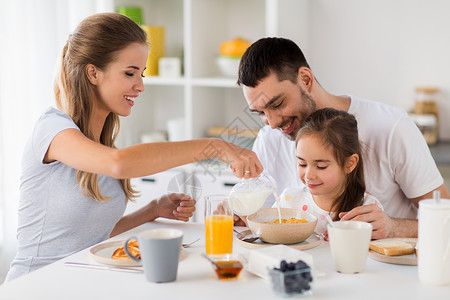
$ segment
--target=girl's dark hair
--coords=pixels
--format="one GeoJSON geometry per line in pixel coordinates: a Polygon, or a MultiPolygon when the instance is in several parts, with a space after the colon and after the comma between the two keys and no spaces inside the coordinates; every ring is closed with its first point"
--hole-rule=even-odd
{"type": "Polygon", "coordinates": [[[313,135],[321,140],[325,147],[330,147],[339,166],[344,169],[347,158],[354,154],[359,155],[359,161],[354,169],[346,177],[345,188],[343,192],[332,204],[330,211],[336,212],[335,220],[337,220],[340,212],[345,212],[349,211],[355,207],[362,205],[365,191],[364,171],[363,168],[362,149],[358,137],[357,121],[354,116],[344,111],[337,110],[332,108],[324,108],[314,112],[306,119],[305,123],[298,132],[296,139],[296,145],[302,137],[313,135]]]}
{"type": "Polygon", "coordinates": [[[269,37],[260,39],[251,45],[245,52],[241,59],[239,67],[237,84],[252,87],[256,87],[260,81],[268,76],[273,72],[277,77],[279,81],[288,80],[297,84],[297,75],[300,67],[305,67],[310,68],[306,59],[300,48],[292,41],[288,39],[275,37],[269,37]]]}

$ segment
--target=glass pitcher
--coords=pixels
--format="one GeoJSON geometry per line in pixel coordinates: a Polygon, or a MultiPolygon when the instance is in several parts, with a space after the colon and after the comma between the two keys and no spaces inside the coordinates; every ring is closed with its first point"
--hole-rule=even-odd
{"type": "Polygon", "coordinates": [[[252,214],[262,208],[267,198],[271,195],[276,193],[276,182],[271,176],[265,173],[261,173],[257,178],[244,179],[235,185],[231,191],[229,197],[229,201],[231,208],[235,214],[242,216],[247,216],[252,214]]]}

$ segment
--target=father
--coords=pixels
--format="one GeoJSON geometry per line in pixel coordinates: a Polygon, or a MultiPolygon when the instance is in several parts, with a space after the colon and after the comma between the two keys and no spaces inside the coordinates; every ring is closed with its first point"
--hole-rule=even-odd
{"type": "Polygon", "coordinates": [[[317,109],[328,107],[346,111],[354,115],[358,122],[359,137],[365,151],[364,166],[367,191],[379,199],[386,211],[382,211],[377,205],[368,205],[357,207],[346,213],[340,213],[341,220],[359,220],[371,223],[374,229],[372,238],[377,239],[391,237],[417,237],[417,212],[418,202],[423,199],[432,198],[433,190],[440,190],[443,197],[450,198],[450,194],[434,161],[423,137],[415,124],[403,110],[381,103],[349,95],[341,96],[330,94],[318,83],[301,50],[293,41],[281,38],[263,38],[251,45],[242,57],[239,69],[238,84],[241,85],[250,110],[259,114],[266,126],[260,131],[253,148],[264,167],[277,181],[279,194],[284,188],[302,185],[296,173],[295,138],[306,117],[317,109]]]}

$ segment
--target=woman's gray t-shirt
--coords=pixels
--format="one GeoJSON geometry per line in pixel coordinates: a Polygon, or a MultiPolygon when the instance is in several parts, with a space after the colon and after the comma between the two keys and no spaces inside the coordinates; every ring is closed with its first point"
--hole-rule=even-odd
{"type": "Polygon", "coordinates": [[[98,185],[103,195],[109,197],[111,201],[98,202],[84,196],[80,191],[76,176],[77,170],[57,161],[49,164],[42,163],[52,139],[60,132],[67,129],[79,129],[68,115],[54,108],[50,107],[39,119],[25,148],[22,161],[20,192],[20,197],[18,209],[18,227],[17,236],[18,250],[7,276],[7,281],[13,279],[49,264],[107,239],[116,224],[122,216],[126,207],[126,198],[120,181],[111,177],[98,175],[98,185]]]}

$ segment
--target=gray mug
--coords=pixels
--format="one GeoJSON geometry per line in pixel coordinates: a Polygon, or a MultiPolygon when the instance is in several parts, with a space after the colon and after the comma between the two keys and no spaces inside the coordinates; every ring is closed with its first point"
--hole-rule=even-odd
{"type": "Polygon", "coordinates": [[[158,283],[171,282],[176,280],[179,260],[183,236],[183,232],[179,230],[170,228],[157,228],[140,232],[137,236],[131,237],[125,241],[124,249],[127,255],[132,259],[143,265],[144,273],[148,281],[158,283]],[[128,251],[128,244],[131,239],[137,239],[140,251],[141,259],[135,257],[128,251]]]}

